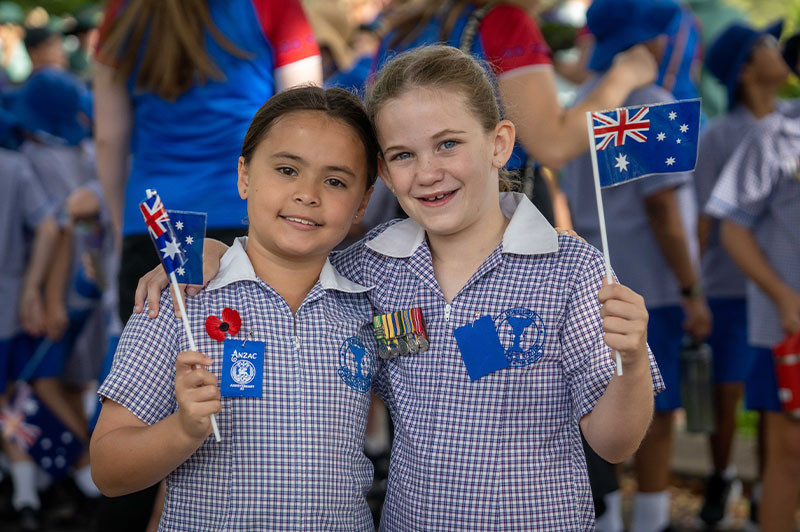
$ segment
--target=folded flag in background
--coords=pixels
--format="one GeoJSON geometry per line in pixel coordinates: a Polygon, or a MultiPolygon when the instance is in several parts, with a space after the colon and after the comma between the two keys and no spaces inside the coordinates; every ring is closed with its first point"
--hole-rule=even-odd
{"type": "Polygon", "coordinates": [[[591,112],[594,143],[597,159],[600,184],[604,187],[617,185],[630,180],[650,175],[689,171],[693,170],[696,165],[700,122],[700,99],[694,99],[667,103],[628,107],[609,111],[591,112]]]}
{"type": "Polygon", "coordinates": [[[55,482],[63,477],[82,454],[84,446],[83,442],[41,402],[26,382],[18,381],[15,386],[15,391],[9,405],[0,414],[0,425],[6,437],[15,442],[21,449],[26,450],[34,462],[52,477],[55,482]]]}

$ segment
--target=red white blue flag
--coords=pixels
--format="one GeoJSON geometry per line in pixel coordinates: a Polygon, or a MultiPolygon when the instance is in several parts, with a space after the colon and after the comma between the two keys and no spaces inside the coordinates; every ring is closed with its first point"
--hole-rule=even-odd
{"type": "Polygon", "coordinates": [[[83,452],[84,444],[56,415],[51,412],[24,381],[18,381],[15,385],[15,390],[10,407],[4,408],[0,417],[0,424],[5,435],[28,453],[32,460],[56,481],[68,473],[83,452]]]}
{"type": "Polygon", "coordinates": [[[627,107],[609,111],[591,113],[594,143],[601,187],[613,186],[648,175],[690,171],[694,169],[696,163],[700,118],[700,99],[694,99],[669,103],[627,107]]]}
{"type": "Polygon", "coordinates": [[[186,262],[176,269],[176,276],[179,283],[203,285],[203,264],[202,259],[207,217],[206,213],[172,210],[168,210],[169,219],[186,257],[186,262]]]}
{"type": "Polygon", "coordinates": [[[176,234],[163,203],[155,190],[148,189],[146,200],[139,205],[151,238],[155,246],[162,264],[168,276],[176,271],[186,263],[186,255],[182,248],[182,243],[176,234]]]}

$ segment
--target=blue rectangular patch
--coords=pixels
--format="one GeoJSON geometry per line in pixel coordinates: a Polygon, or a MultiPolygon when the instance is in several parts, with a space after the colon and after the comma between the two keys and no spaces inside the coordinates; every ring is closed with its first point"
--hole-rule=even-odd
{"type": "Polygon", "coordinates": [[[221,384],[221,396],[226,397],[261,397],[263,393],[263,373],[265,349],[265,342],[255,341],[242,342],[241,340],[225,339],[224,344],[221,384]]]}
{"type": "Polygon", "coordinates": [[[453,332],[470,378],[472,382],[495,371],[508,367],[510,367],[499,338],[494,322],[491,316],[486,315],[473,322],[458,328],[453,332]]]}

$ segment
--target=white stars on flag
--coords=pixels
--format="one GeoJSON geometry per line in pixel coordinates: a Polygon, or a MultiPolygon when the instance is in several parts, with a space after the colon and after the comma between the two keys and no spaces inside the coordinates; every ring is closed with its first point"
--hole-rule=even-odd
{"type": "Polygon", "coordinates": [[[672,166],[675,162],[675,158],[673,157],[668,157],[665,162],[667,165],[668,166],[672,166]]]}
{"type": "Polygon", "coordinates": [[[677,114],[675,111],[671,111],[668,116],[670,120],[675,120],[677,116],[677,114]]]}
{"type": "Polygon", "coordinates": [[[187,236],[185,239],[186,244],[189,245],[193,244],[194,240],[195,239],[191,236],[187,236]]]}
{"type": "Polygon", "coordinates": [[[185,274],[186,272],[184,268],[182,267],[180,267],[176,269],[176,273],[180,276],[186,275],[185,274]]]}
{"type": "Polygon", "coordinates": [[[629,161],[627,160],[627,156],[623,154],[620,154],[620,155],[616,157],[616,163],[615,168],[619,168],[620,172],[628,170],[627,169],[628,164],[629,166],[629,161]]]}
{"type": "Polygon", "coordinates": [[[676,138],[676,143],[679,144],[681,144],[681,140],[679,137],[677,140],[676,138]]]}
{"type": "Polygon", "coordinates": [[[178,230],[182,230],[184,225],[182,221],[177,221],[175,224],[175,228],[178,230]]]}
{"type": "Polygon", "coordinates": [[[680,132],[682,133],[687,133],[689,128],[687,124],[682,124],[680,127],[680,132]]]}
{"type": "Polygon", "coordinates": [[[665,133],[663,132],[659,132],[657,136],[657,140],[659,141],[663,141],[666,137],[665,133]]]}
{"type": "Polygon", "coordinates": [[[165,242],[165,247],[161,249],[163,256],[172,259],[180,253],[180,242],[174,242],[169,240],[165,242]]]}

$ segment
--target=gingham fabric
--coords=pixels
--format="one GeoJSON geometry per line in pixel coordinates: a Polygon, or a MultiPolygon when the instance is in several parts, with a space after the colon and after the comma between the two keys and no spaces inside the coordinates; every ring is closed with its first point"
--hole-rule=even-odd
{"type": "Polygon", "coordinates": [[[25,274],[36,227],[54,211],[46,192],[36,177],[26,157],[14,151],[0,149],[0,181],[3,193],[0,197],[0,248],[3,252],[0,256],[0,294],[4,300],[11,303],[0,306],[0,339],[9,339],[20,331],[18,302],[22,291],[22,280],[25,274]]]}
{"type": "MultiPolygon", "coordinates": [[[[679,283],[659,246],[648,217],[644,199],[666,189],[674,189],[689,248],[689,253],[698,273],[700,269],[699,251],[695,235],[698,212],[694,191],[691,185],[692,173],[684,172],[648,176],[616,186],[602,189],[605,216],[611,264],[620,281],[644,297],[648,309],[681,305],[681,300],[679,283]]],[[[588,151],[563,166],[561,186],[568,201],[575,231],[592,245],[602,247],[591,159],[588,151]]],[[[660,87],[652,85],[633,91],[625,102],[625,106],[674,101],[674,97],[660,87]]],[[[598,76],[580,87],[576,100],[580,101],[603,79],[598,76]]]]}
{"type": "MultiPolygon", "coordinates": [[[[715,185],[725,165],[733,154],[742,139],[757,122],[756,118],[746,107],[739,105],[729,112],[713,119],[700,135],[697,163],[694,174],[695,178],[694,182],[698,204],[702,208],[708,201],[715,185]]],[[[746,281],[743,274],[730,257],[720,241],[719,224],[715,219],[702,259],[703,287],[707,296],[713,298],[744,298],[746,281]]]]}
{"type": "MultiPolygon", "coordinates": [[[[724,169],[706,207],[706,212],[713,216],[728,219],[751,230],[762,252],[779,277],[794,290],[800,292],[800,192],[800,127],[795,109],[763,118],[746,137],[724,169]]],[[[770,348],[782,340],[785,334],[780,325],[779,313],[775,304],[753,281],[747,281],[748,318],[748,337],[752,345],[770,348]]]]}
{"type": "MultiPolygon", "coordinates": [[[[375,385],[392,413],[395,429],[388,488],[380,529],[386,531],[487,530],[594,530],[594,513],[578,423],[601,396],[614,370],[611,354],[603,342],[597,294],[605,270],[600,252],[578,239],[558,235],[522,194],[505,194],[502,199],[503,212],[511,219],[501,245],[493,252],[449,305],[445,300],[434,277],[430,252],[421,227],[411,220],[392,222],[371,232],[365,240],[330,259],[342,273],[358,282],[375,287],[369,296],[380,313],[421,306],[430,340],[430,350],[389,360],[375,385]],[[504,349],[526,355],[542,354],[535,362],[500,370],[471,383],[452,332],[486,314],[494,320],[504,349]]],[[[652,355],[650,361],[656,391],[663,387],[652,355]]]]}
{"type": "MultiPolygon", "coordinates": [[[[372,308],[364,294],[365,289],[339,276],[327,263],[319,279],[294,316],[285,301],[268,285],[257,278],[239,240],[223,258],[219,275],[200,296],[187,298],[187,311],[198,349],[214,359],[213,372],[220,377],[223,343],[211,339],[203,327],[208,315],[220,316],[224,306],[238,310],[243,324],[235,338],[266,341],[262,398],[222,398],[222,411],[216,416],[223,441],[217,443],[211,435],[203,445],[167,478],[167,495],[159,531],[259,531],[263,530],[330,531],[375,530],[365,496],[373,480],[373,467],[362,451],[370,396],[347,385],[338,372],[355,373],[355,361],[345,346],[347,338],[358,337],[368,349],[362,361],[363,374],[378,370],[371,326],[372,308]]],[[[109,377],[98,393],[119,403],[150,425],[175,412],[174,365],[177,352],[189,349],[181,321],[174,317],[169,293],[163,291],[157,320],[134,314],[124,330],[109,377]]]]}

